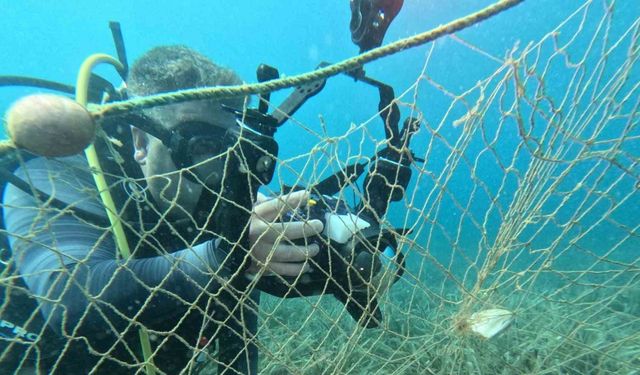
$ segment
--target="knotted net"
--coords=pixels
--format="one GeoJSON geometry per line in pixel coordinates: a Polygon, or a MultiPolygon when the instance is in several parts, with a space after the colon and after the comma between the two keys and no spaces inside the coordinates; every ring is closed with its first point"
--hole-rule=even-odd
{"type": "MultiPolygon", "coordinates": [[[[176,339],[193,350],[184,372],[214,373],[226,349],[211,339],[206,328],[230,325],[236,328],[214,330],[216,338],[226,335],[242,337],[246,345],[256,345],[261,356],[259,371],[270,374],[308,373],[401,374],[550,373],[554,374],[631,373],[640,366],[640,288],[639,239],[640,73],[640,13],[621,27],[617,1],[586,1],[573,14],[539,40],[515,46],[503,56],[494,55],[454,34],[434,43],[426,55],[421,75],[395,98],[404,115],[420,119],[420,128],[413,136],[413,177],[400,202],[393,202],[381,222],[385,228],[410,228],[411,234],[397,233],[398,248],[404,255],[403,276],[384,293],[385,281],[366,286],[376,295],[382,314],[377,328],[363,328],[332,295],[280,298],[263,293],[257,305],[229,281],[234,275],[222,275],[211,269],[203,271],[226,291],[201,285],[194,303],[161,281],[152,286],[133,276],[131,280],[150,292],[147,301],[135,301],[135,311],[127,313],[99,302],[105,291],[84,290],[82,284],[58,275],[80,273],[80,266],[55,273],[64,287],[86,297],[96,312],[121,319],[109,327],[125,338],[143,328],[149,337],[151,361],[157,362],[163,358],[163,346],[176,339]],[[495,63],[495,70],[472,85],[449,87],[429,72],[431,63],[447,57],[439,55],[438,43],[452,43],[476,59],[495,63]],[[256,336],[238,327],[250,325],[244,316],[214,315],[212,311],[228,310],[214,302],[225,293],[244,302],[245,308],[259,316],[256,336]],[[502,308],[511,327],[488,339],[475,332],[478,312],[502,308]],[[173,299],[182,317],[171,327],[143,316],[158,294],[173,299]],[[198,342],[183,340],[180,329],[194,311],[203,313],[198,342]]],[[[326,123],[310,124],[290,119],[291,130],[316,144],[304,154],[278,158],[276,178],[261,192],[277,196],[283,185],[311,186],[353,162],[367,160],[387,146],[377,112],[367,121],[352,124],[336,136],[330,135],[326,123]]],[[[62,334],[62,346],[86,345],[105,362],[113,361],[131,373],[142,373],[146,370],[135,340],[101,347],[84,338],[87,331],[70,329],[62,334]]],[[[72,215],[81,223],[103,233],[95,246],[96,251],[109,240],[108,226],[101,226],[45,199],[35,211],[34,228],[42,232],[52,231],[56,220],[72,215]]],[[[134,255],[145,246],[163,254],[163,239],[156,237],[157,227],[145,228],[131,248],[134,255]]],[[[39,178],[78,186],[73,180],[75,165],[62,161],[39,178]]],[[[335,196],[353,205],[364,199],[362,178],[347,183],[335,196]]],[[[55,253],[60,238],[41,244],[37,233],[21,238],[25,245],[55,253]]],[[[123,168],[109,172],[111,187],[138,181],[123,168]]],[[[132,192],[119,207],[144,206],[145,196],[132,192]]],[[[61,295],[41,291],[38,299],[60,307],[61,295]]],[[[18,277],[15,267],[6,267],[1,281],[8,287],[18,277]]],[[[12,339],[14,344],[31,347],[38,359],[47,355],[23,337],[12,339]]],[[[185,247],[194,247],[201,238],[177,234],[185,247]]],[[[126,273],[130,264],[122,259],[116,273],[126,273]]],[[[117,164],[118,144],[107,142],[117,164]]],[[[127,221],[124,227],[141,229],[127,221]]],[[[40,316],[37,309],[28,318],[40,316]]]]}

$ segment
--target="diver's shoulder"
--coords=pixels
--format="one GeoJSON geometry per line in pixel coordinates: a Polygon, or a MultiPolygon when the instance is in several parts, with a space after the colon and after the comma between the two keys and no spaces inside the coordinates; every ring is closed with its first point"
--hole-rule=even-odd
{"type": "Polygon", "coordinates": [[[36,157],[25,161],[14,171],[14,175],[42,193],[55,198],[67,204],[79,205],[88,210],[101,212],[98,194],[88,163],[85,157],[81,155],[69,156],[71,157],[53,158],[36,157]]]}
{"type": "Polygon", "coordinates": [[[21,171],[28,170],[47,169],[51,170],[72,169],[82,173],[82,171],[88,174],[90,173],[88,162],[85,157],[81,155],[74,155],[72,156],[55,158],[37,157],[29,158],[16,169],[17,174],[21,171]]]}
{"type": "Polygon", "coordinates": [[[48,180],[53,183],[73,180],[80,182],[87,182],[91,183],[92,178],[89,166],[85,157],[80,155],[68,156],[70,157],[53,158],[37,157],[29,159],[19,165],[14,172],[15,175],[23,179],[30,180],[35,184],[40,180],[48,180]]]}

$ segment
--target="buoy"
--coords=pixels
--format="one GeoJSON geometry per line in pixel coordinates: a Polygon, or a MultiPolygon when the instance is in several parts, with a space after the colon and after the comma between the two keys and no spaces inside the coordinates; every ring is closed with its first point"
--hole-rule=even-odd
{"type": "Polygon", "coordinates": [[[80,153],[95,139],[96,125],[90,113],[81,105],[66,97],[49,94],[36,94],[19,99],[10,108],[5,117],[7,133],[15,145],[38,155],[48,157],[57,157],[68,156],[80,153]]]}

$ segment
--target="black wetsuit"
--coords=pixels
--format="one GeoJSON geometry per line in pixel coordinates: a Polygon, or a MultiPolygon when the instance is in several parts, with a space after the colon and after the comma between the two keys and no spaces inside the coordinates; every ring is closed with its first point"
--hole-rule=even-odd
{"type": "MultiPolygon", "coordinates": [[[[185,246],[184,239],[170,244],[160,243],[163,252],[144,258],[118,259],[115,242],[109,230],[79,214],[83,211],[106,221],[105,210],[99,198],[85,159],[80,156],[56,160],[32,159],[14,173],[41,191],[71,206],[72,210],[64,211],[42,202],[11,185],[7,186],[3,198],[4,220],[16,266],[32,294],[39,298],[42,314],[59,338],[58,353],[40,362],[40,368],[48,373],[65,374],[106,373],[112,374],[133,373],[140,370],[141,355],[138,330],[141,325],[150,331],[152,350],[158,350],[154,362],[166,374],[179,374],[196,355],[193,349],[205,345],[216,333],[221,308],[217,306],[214,294],[220,289],[220,266],[225,255],[219,253],[215,240],[208,240],[193,246],[185,246]]],[[[248,345],[249,352],[240,357],[250,358],[252,372],[256,372],[257,354],[254,345],[248,345]]],[[[256,315],[250,314],[242,322],[249,332],[255,332],[257,323],[256,315]]],[[[135,254],[145,246],[141,241],[140,246],[131,246],[135,254]]],[[[147,242],[158,242],[151,231],[147,242]]],[[[157,233],[162,231],[162,225],[158,225],[157,233]]],[[[180,234],[180,226],[175,233],[180,234]]]]}

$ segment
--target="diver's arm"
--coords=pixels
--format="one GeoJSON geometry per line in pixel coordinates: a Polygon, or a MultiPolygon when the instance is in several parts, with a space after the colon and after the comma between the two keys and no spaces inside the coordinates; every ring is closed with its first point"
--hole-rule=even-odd
{"type": "MultiPolygon", "coordinates": [[[[104,329],[109,324],[121,327],[134,317],[137,322],[149,324],[183,312],[194,303],[203,292],[215,292],[217,288],[214,273],[219,269],[215,243],[209,241],[192,248],[161,256],[143,259],[115,260],[116,248],[108,231],[86,222],[68,213],[61,214],[57,209],[43,209],[32,196],[10,185],[6,189],[4,199],[5,225],[10,237],[14,258],[21,273],[32,293],[41,299],[43,312],[53,328],[60,330],[64,320],[67,333],[81,323],[83,328],[93,330],[104,329]]],[[[58,183],[58,179],[51,177],[51,170],[41,163],[30,163],[28,177],[33,184],[45,192],[55,191],[55,196],[64,198],[68,202],[78,202],[88,210],[96,210],[97,203],[91,201],[91,193],[87,198],[87,190],[77,189],[70,191],[68,182],[72,177],[76,184],[83,176],[65,177],[67,184],[58,183]]]]}

